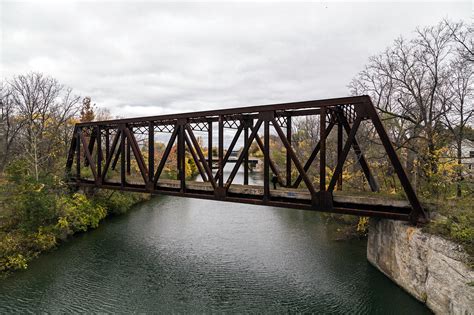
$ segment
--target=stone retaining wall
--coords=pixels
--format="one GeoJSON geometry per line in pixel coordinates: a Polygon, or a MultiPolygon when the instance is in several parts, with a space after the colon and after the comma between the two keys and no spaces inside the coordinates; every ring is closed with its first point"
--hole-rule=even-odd
{"type": "Polygon", "coordinates": [[[403,222],[383,219],[371,219],[367,248],[367,257],[370,263],[376,267],[400,286],[419,300],[425,303],[435,314],[460,314],[465,315],[474,314],[474,272],[465,263],[467,255],[463,250],[461,246],[438,236],[425,233],[420,229],[403,222]]]}

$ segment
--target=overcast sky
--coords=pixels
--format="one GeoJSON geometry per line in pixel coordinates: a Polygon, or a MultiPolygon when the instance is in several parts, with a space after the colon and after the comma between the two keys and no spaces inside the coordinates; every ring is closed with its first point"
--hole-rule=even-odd
{"type": "Polygon", "coordinates": [[[0,52],[1,78],[32,71],[39,71],[54,77],[82,96],[90,95],[95,103],[111,110],[112,114],[127,117],[283,102],[346,96],[348,92],[347,84],[362,68],[370,56],[383,50],[399,35],[410,37],[417,26],[432,25],[445,18],[470,22],[472,12],[471,1],[460,2],[336,3],[324,1],[313,3],[246,3],[242,4],[129,2],[41,2],[41,4],[0,1],[0,25],[1,31],[0,52]]]}

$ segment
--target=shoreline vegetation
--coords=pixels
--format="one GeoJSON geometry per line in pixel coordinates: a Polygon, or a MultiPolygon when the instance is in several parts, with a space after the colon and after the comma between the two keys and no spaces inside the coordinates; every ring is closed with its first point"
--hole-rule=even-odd
{"type": "Polygon", "coordinates": [[[101,221],[109,216],[119,215],[128,211],[136,204],[149,199],[149,195],[116,191],[74,192],[64,183],[56,178],[45,178],[39,183],[26,176],[13,172],[0,184],[0,278],[6,277],[14,271],[27,269],[29,263],[41,254],[55,249],[78,233],[83,233],[98,227],[101,221]]]}
{"type": "MultiPolygon", "coordinates": [[[[55,249],[63,243],[73,238],[74,234],[83,233],[96,228],[106,217],[124,214],[138,204],[151,198],[151,194],[91,189],[77,190],[65,183],[63,179],[54,175],[48,175],[42,176],[37,179],[28,172],[24,161],[18,160],[8,166],[4,175],[0,175],[0,279],[9,276],[14,271],[27,269],[29,263],[41,254],[55,249]]],[[[197,168],[192,159],[187,158],[187,178],[191,179],[197,176],[197,168]]],[[[175,172],[165,169],[163,176],[167,178],[175,177],[175,172]]]]}

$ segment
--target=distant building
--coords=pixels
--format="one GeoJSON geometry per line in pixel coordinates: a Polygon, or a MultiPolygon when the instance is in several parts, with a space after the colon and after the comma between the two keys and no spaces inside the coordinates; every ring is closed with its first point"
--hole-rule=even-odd
{"type": "Polygon", "coordinates": [[[462,152],[462,164],[466,166],[466,169],[469,175],[474,175],[474,140],[464,139],[462,142],[461,150],[462,152]]]}

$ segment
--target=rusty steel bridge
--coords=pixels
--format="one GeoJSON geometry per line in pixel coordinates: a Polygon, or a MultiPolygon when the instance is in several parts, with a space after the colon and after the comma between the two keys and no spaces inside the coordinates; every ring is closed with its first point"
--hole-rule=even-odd
{"type": "Polygon", "coordinates": [[[206,199],[367,216],[381,217],[416,222],[428,220],[426,215],[392,145],[373,104],[368,96],[351,97],[236,108],[136,118],[80,123],[76,124],[69,151],[66,168],[69,184],[78,187],[90,187],[206,199]],[[356,138],[357,133],[363,121],[371,122],[408,200],[396,200],[367,195],[351,195],[342,193],[342,174],[345,161],[352,149],[371,190],[376,193],[379,188],[356,138]],[[319,120],[319,140],[306,161],[301,161],[292,145],[292,119],[303,116],[313,116],[319,120]],[[248,157],[252,143],[256,143],[263,154],[263,185],[249,185],[249,165],[257,162],[248,157]],[[327,141],[329,134],[335,129],[337,136],[335,167],[331,177],[327,176],[327,141]],[[286,161],[283,172],[271,157],[271,131],[284,147],[286,161]],[[193,158],[199,172],[201,181],[186,179],[186,158],[193,158]],[[308,174],[315,160],[318,160],[319,183],[315,185],[308,174]],[[168,134],[167,144],[158,153],[155,144],[158,133],[168,134]],[[164,178],[163,171],[172,162],[176,168],[176,178],[164,178]],[[235,132],[229,145],[225,148],[224,133],[229,127],[235,132]],[[235,175],[243,165],[243,183],[234,183],[235,175]],[[233,168],[228,176],[224,176],[224,168],[227,164],[233,168]],[[205,133],[205,146],[201,143],[202,137],[197,137],[195,133],[205,133]],[[243,146],[236,155],[236,143],[243,140],[243,146]],[[132,164],[138,170],[136,175],[132,176],[132,164]],[[217,132],[218,143],[213,144],[213,136],[217,132]],[[275,190],[271,180],[278,182],[279,186],[275,190]]]}

